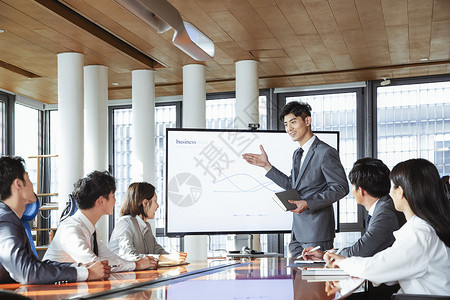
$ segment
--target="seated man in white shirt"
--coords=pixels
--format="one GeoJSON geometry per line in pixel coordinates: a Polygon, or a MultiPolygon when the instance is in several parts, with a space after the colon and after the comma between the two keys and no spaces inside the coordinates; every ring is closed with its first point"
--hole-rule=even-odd
{"type": "Polygon", "coordinates": [[[48,260],[41,261],[31,250],[30,242],[20,219],[25,211],[27,204],[34,203],[37,199],[33,189],[33,185],[30,180],[24,166],[24,160],[20,157],[13,157],[5,156],[0,158],[0,243],[2,246],[0,249],[0,283],[5,283],[18,282],[22,284],[42,284],[81,281],[88,280],[101,280],[109,278],[110,272],[110,268],[105,261],[91,262],[82,266],[78,264],[61,263],[48,260]]]}
{"type": "Polygon", "coordinates": [[[112,252],[99,240],[96,237],[95,225],[103,215],[112,215],[116,199],[114,195],[116,189],[115,180],[108,172],[94,171],[78,181],[72,194],[76,200],[79,210],[72,216],[63,221],[59,227],[54,238],[43,259],[49,259],[61,262],[79,262],[84,263],[101,260],[108,260],[112,272],[139,270],[157,268],[158,261],[149,255],[136,261],[128,261],[121,258],[116,254],[112,252]]]}

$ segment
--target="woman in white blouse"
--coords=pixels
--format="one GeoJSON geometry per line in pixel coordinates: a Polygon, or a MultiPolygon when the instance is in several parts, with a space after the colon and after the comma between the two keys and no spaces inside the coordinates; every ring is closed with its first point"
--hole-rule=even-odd
{"type": "Polygon", "coordinates": [[[430,162],[424,159],[412,159],[400,163],[394,167],[390,174],[391,184],[390,194],[394,202],[396,209],[404,213],[407,220],[404,226],[394,233],[395,241],[393,245],[371,257],[364,258],[360,257],[346,258],[340,255],[326,253],[325,258],[330,265],[343,269],[351,275],[367,279],[376,284],[398,282],[401,288],[398,293],[437,295],[450,295],[450,204],[444,193],[444,188],[436,167],[430,162]]]}
{"type": "Polygon", "coordinates": [[[182,252],[178,252],[174,254],[169,254],[156,241],[151,229],[150,225],[146,220],[154,218],[155,213],[159,206],[157,202],[157,198],[154,186],[146,182],[136,182],[129,186],[122,204],[120,213],[121,217],[117,222],[114,229],[108,246],[110,250],[116,253],[121,257],[128,260],[132,260],[139,259],[148,255],[152,255],[159,259],[160,262],[181,262],[186,260],[186,253],[182,252]]]}

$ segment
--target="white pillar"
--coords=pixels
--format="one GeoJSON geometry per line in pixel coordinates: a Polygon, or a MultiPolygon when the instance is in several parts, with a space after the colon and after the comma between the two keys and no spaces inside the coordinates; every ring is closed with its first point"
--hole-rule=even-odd
{"type": "MultiPolygon", "coordinates": [[[[257,67],[257,61],[253,60],[244,60],[236,62],[236,112],[235,127],[239,129],[248,129],[250,123],[259,123],[259,87],[257,67]]],[[[252,243],[249,247],[258,251],[260,251],[260,235],[258,234],[253,235],[252,243]]]]}
{"type": "Polygon", "coordinates": [[[257,66],[257,61],[253,60],[244,60],[236,62],[236,118],[235,127],[241,129],[248,129],[249,123],[259,123],[259,88],[257,66]]]}
{"type": "MultiPolygon", "coordinates": [[[[84,167],[85,175],[96,170],[101,171],[108,170],[108,78],[108,67],[99,65],[84,66],[84,151],[85,155],[84,167]]],[[[98,238],[102,240],[107,246],[109,238],[109,224],[108,220],[109,216],[103,216],[96,224],[98,238]]]]}
{"type": "Polygon", "coordinates": [[[73,190],[73,184],[83,176],[84,139],[83,134],[83,71],[84,55],[79,53],[61,53],[57,55],[58,67],[58,100],[59,122],[59,150],[58,167],[59,171],[58,182],[58,201],[59,205],[58,216],[60,216],[64,208],[69,195],[73,190]]]}
{"type": "MultiPolygon", "coordinates": [[[[155,186],[155,122],[155,84],[154,75],[155,71],[151,70],[134,70],[132,73],[132,133],[133,172],[132,176],[133,182],[140,181],[145,181],[155,186]]],[[[154,235],[156,236],[155,224],[154,220],[148,220],[151,226],[154,235]]]]}
{"type": "MultiPolygon", "coordinates": [[[[183,65],[183,116],[182,123],[184,128],[206,128],[206,91],[205,70],[205,66],[199,64],[183,65]]],[[[196,236],[185,236],[184,240],[185,244],[185,250],[188,255],[189,261],[203,260],[207,260],[207,236],[196,236]]]]}

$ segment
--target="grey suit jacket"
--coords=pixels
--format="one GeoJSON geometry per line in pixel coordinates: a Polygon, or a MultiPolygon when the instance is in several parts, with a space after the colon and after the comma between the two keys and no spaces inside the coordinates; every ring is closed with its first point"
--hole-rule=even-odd
{"type": "Polygon", "coordinates": [[[129,215],[121,217],[116,224],[110,239],[108,247],[111,251],[117,254],[123,259],[132,260],[142,258],[148,254],[169,254],[163,248],[162,246],[157,243],[155,238],[152,233],[150,225],[146,222],[148,230],[144,236],[139,227],[138,221],[136,220],[137,216],[133,217],[129,215]]]}
{"type": "Polygon", "coordinates": [[[43,261],[39,260],[34,254],[31,249],[30,243],[22,223],[18,217],[7,205],[0,201],[0,283],[18,282],[22,284],[41,284],[52,283],[60,281],[66,281],[73,282],[77,280],[77,273],[76,268],[72,267],[70,263],[60,263],[47,260],[43,261]]]}
{"type": "Polygon", "coordinates": [[[340,254],[347,257],[354,256],[369,257],[391,246],[395,240],[393,232],[399,229],[406,221],[403,214],[395,210],[394,203],[389,195],[382,196],[376,204],[375,209],[365,233],[355,244],[342,250],[340,254]]]}
{"type": "Polygon", "coordinates": [[[344,169],[340,161],[339,155],[336,149],[323,142],[316,137],[316,138],[308,152],[302,165],[297,179],[293,181],[293,168],[289,177],[274,167],[267,172],[266,176],[284,189],[296,189],[304,201],[305,199],[309,208],[300,214],[293,214],[292,237],[292,241],[297,241],[303,243],[327,241],[333,239],[335,235],[335,226],[334,213],[332,204],[347,195],[349,191],[349,186],[344,169]]]}

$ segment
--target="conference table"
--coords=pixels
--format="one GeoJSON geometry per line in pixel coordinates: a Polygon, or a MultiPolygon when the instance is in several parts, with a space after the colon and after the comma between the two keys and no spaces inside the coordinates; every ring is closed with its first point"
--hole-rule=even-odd
{"type": "Polygon", "coordinates": [[[206,299],[307,299],[335,299],[335,295],[327,296],[325,289],[326,281],[307,280],[301,276],[302,269],[298,267],[288,267],[293,262],[285,258],[269,257],[265,258],[245,258],[234,260],[221,258],[198,262],[192,262],[187,265],[164,267],[153,270],[113,273],[108,280],[100,281],[39,285],[0,284],[0,289],[9,290],[33,299],[128,299],[162,299],[166,300],[193,299],[199,300],[206,299]]]}

